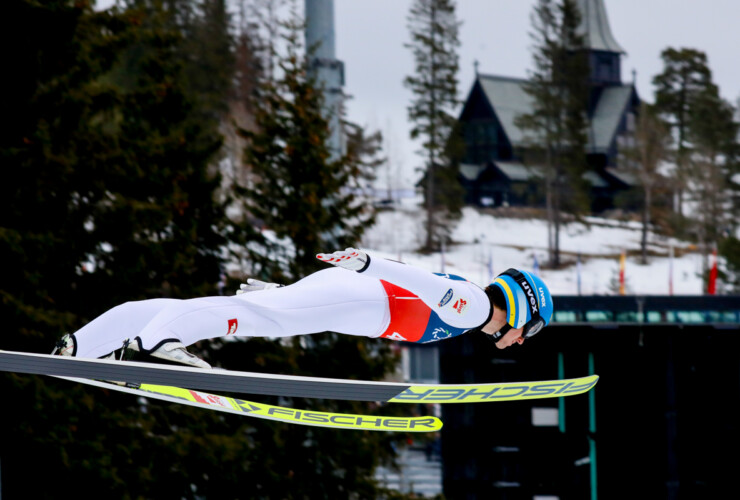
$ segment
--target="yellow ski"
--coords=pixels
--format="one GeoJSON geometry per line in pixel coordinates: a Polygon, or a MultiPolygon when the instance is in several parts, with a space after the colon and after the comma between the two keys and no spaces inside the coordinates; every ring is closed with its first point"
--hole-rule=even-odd
{"type": "Polygon", "coordinates": [[[374,416],[316,411],[307,411],[238,399],[199,391],[167,386],[144,384],[137,388],[121,386],[101,381],[71,377],[56,377],[71,381],[150,398],[212,410],[245,416],[295,424],[337,429],[345,429],[398,432],[434,432],[442,429],[442,423],[437,417],[402,417],[374,416]]]}
{"type": "Polygon", "coordinates": [[[470,403],[504,401],[525,400],[560,397],[585,393],[591,389],[598,381],[598,374],[584,377],[562,380],[541,381],[459,385],[435,385],[431,384],[413,385],[391,398],[387,402],[400,403],[470,403]]]}

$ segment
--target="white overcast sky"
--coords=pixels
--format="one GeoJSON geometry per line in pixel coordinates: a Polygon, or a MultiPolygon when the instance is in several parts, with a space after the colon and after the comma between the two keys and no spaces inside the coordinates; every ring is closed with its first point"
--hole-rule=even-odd
{"type": "MultiPolygon", "coordinates": [[[[385,153],[396,167],[403,170],[404,186],[409,186],[416,177],[413,168],[421,162],[413,152],[418,148],[410,142],[406,110],[411,95],[401,82],[414,68],[410,50],[403,46],[409,39],[406,17],[413,0],[334,0],[336,56],[345,63],[345,92],[352,97],[347,103],[348,117],[351,121],[382,131],[387,140],[385,153]]],[[[663,69],[659,53],[666,47],[691,47],[705,52],[722,96],[736,105],[740,94],[740,0],[605,0],[608,17],[615,38],[628,54],[622,58],[622,79],[629,82],[635,69],[638,93],[643,100],[653,101],[652,77],[663,69]]],[[[475,59],[479,62],[479,72],[524,78],[531,67],[530,15],[536,0],[457,0],[457,15],[462,24],[460,31],[460,54],[459,99],[465,98],[473,82],[475,59]]],[[[98,0],[99,9],[111,4],[114,0],[98,0]]]]}
{"type": "MultiPolygon", "coordinates": [[[[389,141],[387,154],[394,163],[401,163],[407,179],[413,178],[413,167],[420,162],[408,137],[409,125],[405,117],[410,94],[402,85],[402,80],[413,68],[413,60],[409,50],[403,46],[409,39],[405,20],[412,0],[335,0],[336,47],[337,57],[345,63],[345,91],[353,97],[347,104],[350,120],[381,130],[389,141]]],[[[735,104],[740,94],[740,0],[604,0],[613,35],[628,54],[622,58],[622,80],[631,81],[635,69],[638,93],[642,99],[653,102],[652,77],[663,69],[660,54],[665,47],[691,47],[707,52],[710,67],[723,97],[735,104]]],[[[460,98],[465,99],[474,79],[474,60],[479,61],[479,72],[525,78],[531,65],[530,15],[536,0],[457,0],[457,15],[462,24],[460,31],[460,98]]]]}

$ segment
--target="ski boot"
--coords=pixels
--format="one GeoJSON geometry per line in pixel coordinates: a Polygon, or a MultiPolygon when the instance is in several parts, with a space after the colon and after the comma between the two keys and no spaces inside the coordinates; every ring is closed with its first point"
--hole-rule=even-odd
{"type": "Polygon", "coordinates": [[[128,339],[124,341],[123,352],[123,359],[137,361],[160,362],[176,365],[181,365],[205,369],[212,369],[211,365],[198,357],[188,352],[185,345],[178,341],[173,339],[164,341],[150,351],[144,350],[138,337],[132,341],[128,339]]]}

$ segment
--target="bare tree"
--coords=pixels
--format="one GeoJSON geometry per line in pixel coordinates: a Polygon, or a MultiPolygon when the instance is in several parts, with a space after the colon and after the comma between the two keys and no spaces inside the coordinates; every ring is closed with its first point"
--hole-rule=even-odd
{"type": "Polygon", "coordinates": [[[525,90],[533,99],[532,112],[517,116],[517,124],[529,134],[528,138],[536,148],[543,152],[543,172],[548,222],[549,265],[556,267],[560,265],[560,230],[563,223],[563,212],[577,216],[587,211],[588,201],[583,175],[586,170],[586,115],[588,91],[588,67],[583,36],[579,34],[580,12],[573,0],[562,0],[557,6],[553,0],[538,0],[532,15],[532,32],[534,69],[525,90]]]}
{"type": "Polygon", "coordinates": [[[621,149],[621,163],[624,169],[633,175],[638,182],[641,193],[642,202],[641,213],[642,228],[641,241],[641,264],[647,264],[647,243],[649,228],[652,223],[652,213],[654,205],[654,194],[666,180],[660,171],[661,165],[668,155],[671,137],[669,126],[661,120],[654,109],[647,104],[643,104],[640,109],[636,121],[634,133],[630,139],[632,143],[621,149]]]}

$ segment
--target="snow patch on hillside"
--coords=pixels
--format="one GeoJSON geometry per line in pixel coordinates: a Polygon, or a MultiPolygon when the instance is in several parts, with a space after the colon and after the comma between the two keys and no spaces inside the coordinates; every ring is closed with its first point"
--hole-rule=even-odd
{"type": "MultiPolygon", "coordinates": [[[[470,207],[464,208],[462,218],[452,231],[453,244],[443,254],[423,255],[416,252],[424,242],[424,213],[416,199],[406,201],[395,210],[379,212],[375,225],[366,232],[362,245],[368,252],[437,272],[457,274],[482,286],[487,285],[494,276],[510,267],[533,271],[536,258],[540,265],[547,261],[547,223],[543,220],[492,216],[470,207]]],[[[622,223],[613,220],[589,217],[589,226],[575,222],[562,227],[560,243],[563,259],[568,265],[559,270],[540,269],[539,273],[555,295],[574,295],[578,293],[578,276],[577,255],[581,257],[581,294],[614,294],[619,272],[619,257],[622,251],[637,253],[640,249],[641,227],[639,223],[622,223]]],[[[649,237],[649,250],[653,254],[648,265],[639,265],[636,256],[627,255],[625,271],[627,294],[669,295],[669,281],[672,273],[674,295],[698,295],[703,293],[703,284],[699,275],[701,271],[701,255],[691,250],[691,244],[651,233],[649,237]],[[675,256],[671,265],[669,249],[673,245],[675,256]]]]}

